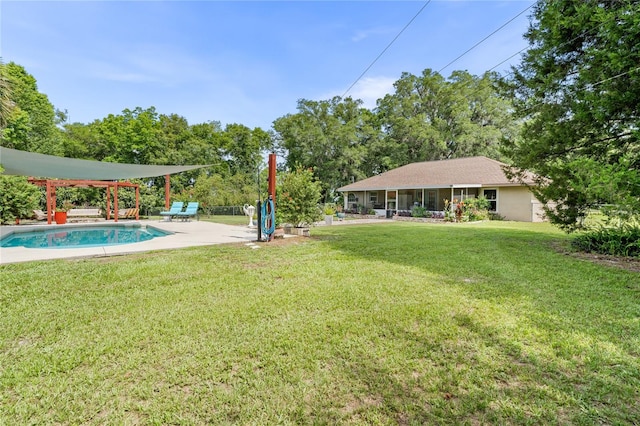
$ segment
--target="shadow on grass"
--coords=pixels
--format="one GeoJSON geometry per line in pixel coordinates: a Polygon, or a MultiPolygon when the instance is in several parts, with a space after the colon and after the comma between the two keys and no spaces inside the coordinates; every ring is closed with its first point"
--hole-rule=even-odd
{"type": "MultiPolygon", "coordinates": [[[[546,226],[505,224],[447,225],[396,224],[328,228],[318,233],[320,239],[347,258],[361,259],[376,264],[395,264],[407,272],[395,272],[394,280],[412,280],[418,270],[437,276],[439,281],[424,284],[432,287],[443,286],[454,289],[464,296],[449,318],[455,339],[467,339],[478,342],[478,346],[466,348],[470,353],[484,347],[509,366],[477,379],[503,398],[516,394],[525,401],[528,394],[539,396],[531,402],[530,410],[539,412],[538,421],[551,421],[565,405],[569,422],[631,422],[640,417],[639,399],[640,377],[640,279],[637,273],[611,268],[566,256],[553,249],[553,245],[566,242],[566,236],[546,226]]],[[[508,409],[486,406],[480,412],[494,421],[509,418],[508,409]]],[[[492,370],[492,362],[466,360],[481,370],[492,370]]],[[[527,412],[512,409],[511,415],[526,422],[527,412]]],[[[429,353],[425,356],[443,356],[449,349],[429,353]]],[[[359,368],[373,370],[363,374],[376,374],[375,365],[368,367],[364,364],[359,368]]],[[[480,395],[473,404],[491,402],[480,395]]],[[[430,335],[420,335],[412,339],[429,339],[430,335]]]]}

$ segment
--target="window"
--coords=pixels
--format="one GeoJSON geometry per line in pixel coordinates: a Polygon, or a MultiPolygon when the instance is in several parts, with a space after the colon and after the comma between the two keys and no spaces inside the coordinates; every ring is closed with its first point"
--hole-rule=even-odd
{"type": "Polygon", "coordinates": [[[427,191],[426,196],[426,204],[425,206],[427,210],[431,211],[435,211],[436,209],[436,191],[427,191]]]}
{"type": "Polygon", "coordinates": [[[372,204],[377,204],[378,200],[378,196],[377,192],[374,192],[369,194],[369,202],[372,204]]]}
{"type": "Polygon", "coordinates": [[[357,199],[355,195],[356,194],[350,193],[348,195],[348,201],[349,203],[353,203],[357,202],[357,199]]]}
{"type": "Polygon", "coordinates": [[[494,212],[497,211],[497,189],[484,189],[483,192],[484,197],[489,201],[489,210],[494,212]]]}

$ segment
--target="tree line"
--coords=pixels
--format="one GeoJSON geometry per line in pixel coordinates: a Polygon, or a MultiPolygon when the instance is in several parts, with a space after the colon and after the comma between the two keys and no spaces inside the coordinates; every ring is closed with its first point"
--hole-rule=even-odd
{"type": "MultiPolygon", "coordinates": [[[[159,114],[154,107],[127,109],[87,124],[68,122],[66,112],[55,109],[46,96],[38,91],[36,80],[20,64],[1,64],[3,77],[8,81],[13,105],[5,116],[6,123],[2,131],[1,145],[17,149],[73,158],[136,164],[211,164],[210,168],[183,173],[172,177],[172,189],[175,194],[194,193],[217,205],[233,205],[256,201],[260,169],[264,168],[263,160],[265,153],[274,151],[280,154],[282,169],[313,168],[315,176],[321,183],[323,198],[329,202],[337,187],[411,162],[479,155],[498,157],[501,138],[517,130],[509,117],[510,102],[499,94],[499,75],[489,73],[479,77],[457,70],[448,79],[428,69],[419,76],[406,73],[395,83],[396,92],[379,100],[375,111],[364,108],[360,100],[339,97],[318,101],[300,99],[296,112],[276,119],[272,129],[250,128],[241,124],[222,125],[217,121],[195,124],[176,114],[159,114]]],[[[164,185],[164,176],[144,181],[159,206],[164,185]]]]}
{"type": "MultiPolygon", "coordinates": [[[[36,81],[20,64],[0,64],[0,144],[7,147],[75,158],[142,164],[211,164],[209,168],[172,176],[172,190],[176,197],[198,197],[207,205],[243,204],[257,199],[265,152],[279,153],[282,171],[312,168],[325,201],[332,201],[338,187],[413,162],[483,155],[511,164],[510,175],[517,180],[526,170],[538,174],[537,186],[531,188],[539,199],[556,208],[548,211],[553,222],[570,231],[580,226],[589,209],[608,205],[607,215],[628,220],[640,215],[640,125],[638,115],[640,95],[640,52],[636,46],[640,35],[640,3],[630,0],[600,1],[539,0],[534,7],[528,32],[529,49],[523,54],[522,61],[506,75],[488,72],[480,76],[457,70],[447,77],[427,68],[419,74],[403,73],[394,85],[393,91],[377,101],[375,109],[364,108],[362,100],[338,97],[326,100],[299,99],[295,112],[275,119],[271,129],[252,128],[236,123],[223,126],[215,120],[192,125],[182,116],[158,114],[154,107],[127,109],[90,123],[68,123],[66,111],[56,110],[45,95],[38,91],[36,81]]],[[[161,205],[164,181],[162,177],[145,180],[145,204],[161,205]]]]}

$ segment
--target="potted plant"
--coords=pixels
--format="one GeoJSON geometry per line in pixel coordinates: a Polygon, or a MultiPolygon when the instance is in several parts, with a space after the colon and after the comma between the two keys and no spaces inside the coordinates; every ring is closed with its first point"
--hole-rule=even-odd
{"type": "Polygon", "coordinates": [[[65,224],[67,220],[67,212],[73,208],[73,204],[67,200],[66,200],[62,203],[62,207],[57,207],[54,214],[55,222],[58,224],[65,224]]]}
{"type": "Polygon", "coordinates": [[[336,214],[338,218],[340,221],[344,219],[346,215],[345,214],[341,205],[338,204],[336,207],[336,214]]]}
{"type": "Polygon", "coordinates": [[[332,225],[334,215],[335,215],[336,211],[335,206],[331,203],[325,203],[323,211],[324,211],[325,219],[325,224],[330,225],[332,225]]]}
{"type": "MultiPolygon", "coordinates": [[[[281,181],[277,194],[278,200],[276,204],[276,215],[280,215],[282,221],[281,223],[290,225],[289,232],[301,235],[309,235],[309,227],[322,218],[322,209],[319,208],[319,202],[321,198],[321,188],[320,183],[314,178],[312,169],[297,168],[293,171],[288,172],[281,175],[281,181]]],[[[288,230],[285,226],[285,234],[288,230]]]]}

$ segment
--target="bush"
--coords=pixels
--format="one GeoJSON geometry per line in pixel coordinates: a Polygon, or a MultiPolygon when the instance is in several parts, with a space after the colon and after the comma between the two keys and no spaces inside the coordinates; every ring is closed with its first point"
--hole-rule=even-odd
{"type": "Polygon", "coordinates": [[[489,214],[488,210],[489,206],[489,201],[484,197],[480,197],[476,198],[469,198],[464,201],[464,215],[466,220],[471,221],[477,221],[486,220],[489,218],[489,214]]]}
{"type": "Polygon", "coordinates": [[[30,218],[33,214],[33,210],[39,207],[40,190],[34,185],[29,183],[25,177],[0,175],[0,223],[5,224],[14,222],[16,218],[30,218]]]}
{"type": "Polygon", "coordinates": [[[589,252],[619,256],[640,257],[640,226],[636,225],[623,225],[616,227],[609,227],[601,226],[596,229],[588,231],[575,237],[572,243],[573,247],[585,252],[589,252]]]}
{"type": "Polygon", "coordinates": [[[426,208],[419,206],[414,206],[411,211],[411,216],[414,217],[426,217],[426,212],[427,214],[426,208]]]}
{"type": "Polygon", "coordinates": [[[276,205],[276,223],[290,224],[296,227],[308,226],[319,220],[322,216],[322,211],[318,206],[321,196],[321,187],[319,182],[314,178],[312,170],[308,169],[298,168],[292,172],[284,173],[276,193],[277,200],[276,205]],[[282,222],[277,218],[281,218],[282,222]]]}

